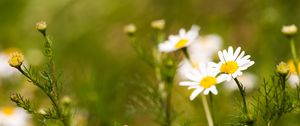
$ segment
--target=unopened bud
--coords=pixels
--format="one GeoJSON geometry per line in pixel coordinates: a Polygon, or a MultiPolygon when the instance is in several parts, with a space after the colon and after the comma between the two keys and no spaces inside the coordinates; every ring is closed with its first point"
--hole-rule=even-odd
{"type": "Polygon", "coordinates": [[[165,20],[161,19],[162,20],[156,20],[151,22],[151,27],[155,29],[162,30],[165,28],[165,20]]]}
{"type": "Polygon", "coordinates": [[[276,66],[276,70],[279,74],[286,75],[289,73],[289,68],[288,64],[284,63],[286,62],[281,62],[276,66]]]}
{"type": "Polygon", "coordinates": [[[68,96],[64,96],[61,101],[63,105],[68,106],[70,105],[72,101],[70,97],[68,96]]]}
{"type": "Polygon", "coordinates": [[[134,24],[130,24],[124,27],[124,32],[129,35],[133,35],[136,31],[136,26],[134,24]]]}
{"type": "Polygon", "coordinates": [[[297,32],[297,26],[293,24],[291,25],[283,26],[281,32],[282,30],[282,33],[288,36],[292,36],[296,34],[297,32]]]}
{"type": "Polygon", "coordinates": [[[39,21],[41,22],[37,22],[36,25],[36,29],[42,33],[43,34],[45,34],[47,27],[47,23],[44,21],[39,21]]]}
{"type": "Polygon", "coordinates": [[[13,67],[17,68],[21,66],[23,64],[24,58],[23,54],[20,52],[15,52],[11,54],[10,57],[9,61],[8,62],[11,67],[13,67]]]}

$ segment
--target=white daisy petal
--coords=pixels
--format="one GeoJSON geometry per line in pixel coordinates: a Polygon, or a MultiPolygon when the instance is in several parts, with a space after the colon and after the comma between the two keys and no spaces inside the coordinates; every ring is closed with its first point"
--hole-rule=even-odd
{"type": "Polygon", "coordinates": [[[203,90],[203,88],[199,88],[195,90],[194,90],[190,96],[190,99],[191,101],[195,99],[197,95],[199,95],[203,90]]]}
{"type": "Polygon", "coordinates": [[[216,86],[211,86],[210,89],[211,92],[216,95],[218,94],[218,92],[216,88],[216,86]]]}
{"type": "Polygon", "coordinates": [[[182,81],[184,82],[180,82],[179,85],[182,86],[189,86],[198,85],[200,83],[189,81],[182,81]]]}

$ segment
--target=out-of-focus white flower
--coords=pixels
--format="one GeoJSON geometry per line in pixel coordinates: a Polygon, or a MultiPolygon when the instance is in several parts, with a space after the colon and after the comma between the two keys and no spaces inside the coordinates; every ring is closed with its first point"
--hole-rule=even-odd
{"type": "Polygon", "coordinates": [[[197,95],[199,95],[203,90],[204,95],[206,95],[210,92],[211,92],[216,95],[218,92],[215,85],[220,83],[224,81],[226,79],[221,76],[216,77],[218,73],[212,71],[210,65],[209,65],[202,63],[198,69],[194,69],[191,71],[185,74],[189,81],[186,81],[180,82],[181,87],[182,86],[188,86],[188,89],[195,89],[191,95],[190,96],[190,100],[191,100],[195,99],[197,95]]]}
{"type": "Polygon", "coordinates": [[[197,27],[199,26],[193,25],[190,30],[186,32],[186,30],[182,28],[182,29],[179,30],[179,34],[177,35],[170,35],[167,41],[164,42],[159,44],[159,51],[162,52],[170,52],[175,51],[182,48],[189,46],[191,44],[197,39],[199,30],[201,28],[197,27]]]}
{"type": "Polygon", "coordinates": [[[242,75],[242,71],[246,69],[254,64],[254,61],[252,61],[248,58],[252,57],[249,55],[244,56],[245,52],[243,50],[241,53],[241,48],[239,47],[234,51],[232,47],[230,46],[228,49],[228,50],[219,51],[218,54],[220,61],[218,64],[213,63],[214,69],[214,71],[216,71],[222,75],[219,75],[224,77],[229,81],[233,78],[235,78],[242,75]]]}
{"type": "MultiPolygon", "coordinates": [[[[240,82],[242,82],[243,86],[245,87],[247,92],[248,92],[254,89],[256,85],[257,79],[257,78],[254,74],[246,72],[247,73],[245,73],[241,76],[237,77],[240,82]]],[[[234,80],[230,80],[230,81],[225,82],[225,84],[223,85],[225,89],[230,90],[228,91],[232,91],[239,90],[237,85],[236,84],[234,80]]]]}
{"type": "MultiPolygon", "coordinates": [[[[289,84],[293,87],[296,87],[297,84],[299,84],[299,77],[297,75],[296,68],[294,64],[293,60],[290,60],[286,63],[288,63],[290,75],[288,79],[289,84]]],[[[297,67],[298,69],[298,73],[300,73],[300,62],[299,62],[297,67]]]]}
{"type": "Polygon", "coordinates": [[[188,59],[183,59],[179,66],[178,73],[179,77],[183,79],[186,79],[183,74],[192,69],[197,68],[200,63],[206,63],[213,60],[213,58],[217,51],[221,49],[223,43],[221,37],[217,35],[213,34],[210,35],[202,36],[200,36],[198,37],[195,42],[194,42],[189,46],[187,47],[190,58],[190,61],[186,60],[188,59]]]}
{"type": "Polygon", "coordinates": [[[5,107],[3,107],[0,112],[0,126],[28,126],[29,122],[28,124],[29,115],[21,108],[5,107]]]}

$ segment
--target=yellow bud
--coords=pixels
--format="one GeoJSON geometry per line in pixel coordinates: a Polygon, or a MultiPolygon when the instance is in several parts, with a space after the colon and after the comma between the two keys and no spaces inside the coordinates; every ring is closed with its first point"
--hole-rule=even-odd
{"type": "Polygon", "coordinates": [[[165,20],[161,19],[162,20],[156,20],[151,22],[151,27],[155,29],[162,30],[164,29],[165,25],[165,20]]]}
{"type": "Polygon", "coordinates": [[[134,24],[130,24],[124,27],[124,32],[129,35],[131,35],[135,33],[136,31],[136,26],[134,24]]]}
{"type": "Polygon", "coordinates": [[[276,67],[277,68],[276,71],[280,74],[284,74],[285,75],[289,73],[289,65],[284,62],[280,62],[276,67]]]}
{"type": "Polygon", "coordinates": [[[291,36],[296,34],[297,32],[297,26],[293,24],[291,25],[283,26],[281,30],[283,34],[288,35],[286,36],[291,36]]]}
{"type": "Polygon", "coordinates": [[[19,67],[23,64],[24,58],[23,54],[20,52],[15,52],[11,54],[10,57],[9,61],[8,62],[11,67],[19,67]]]}

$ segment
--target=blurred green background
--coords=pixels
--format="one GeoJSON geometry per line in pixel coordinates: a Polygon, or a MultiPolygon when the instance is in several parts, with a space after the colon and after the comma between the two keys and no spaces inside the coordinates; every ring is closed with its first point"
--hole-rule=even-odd
{"type": "MultiPolygon", "coordinates": [[[[129,23],[137,24],[139,37],[147,43],[151,33],[150,22],[157,19],[165,19],[167,23],[166,30],[168,34],[175,34],[182,27],[189,28],[193,23],[201,26],[200,34],[216,33],[222,37],[225,43],[225,48],[229,45],[240,46],[250,54],[256,63],[250,70],[257,74],[260,78],[267,77],[273,73],[274,65],[281,60],[285,61],[291,58],[288,41],[281,33],[281,26],[289,24],[295,24],[300,26],[300,0],[294,0],[180,0],[53,0],[49,1],[35,0],[0,0],[0,50],[12,47],[18,48],[24,52],[26,58],[33,61],[37,59],[31,57],[30,50],[41,50],[43,46],[43,38],[35,29],[35,22],[42,20],[48,22],[48,32],[54,41],[54,53],[57,67],[62,74],[62,81],[65,85],[64,91],[72,97],[77,111],[85,113],[87,125],[93,126],[121,124],[151,126],[155,125],[146,113],[129,113],[127,106],[128,102],[135,92],[139,92],[139,85],[144,78],[154,77],[153,72],[147,65],[138,58],[130,46],[127,37],[123,32],[123,27],[129,23]]],[[[221,93],[216,98],[216,106],[223,107],[225,111],[218,111],[219,123],[227,125],[237,109],[232,111],[232,96],[221,93]],[[219,105],[227,102],[228,106],[219,105]]],[[[21,90],[26,85],[12,81],[1,81],[0,106],[13,105],[9,100],[9,93],[21,90]]],[[[193,120],[198,119],[199,124],[204,125],[205,119],[202,115],[203,111],[201,107],[195,107],[195,114],[184,114],[177,120],[193,120]]],[[[186,104],[174,100],[174,104],[179,112],[184,111],[185,104],[201,105],[200,101],[188,102],[187,96],[178,96],[185,100],[186,104]]],[[[290,116],[281,120],[280,124],[295,125],[300,115],[290,116]]],[[[41,92],[36,91],[39,97],[33,99],[40,99],[44,97],[41,92]]],[[[187,90],[185,89],[176,85],[177,90],[187,90]]]]}

